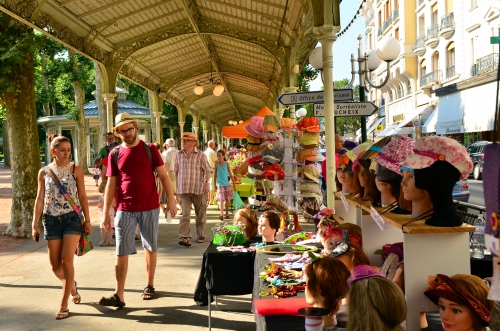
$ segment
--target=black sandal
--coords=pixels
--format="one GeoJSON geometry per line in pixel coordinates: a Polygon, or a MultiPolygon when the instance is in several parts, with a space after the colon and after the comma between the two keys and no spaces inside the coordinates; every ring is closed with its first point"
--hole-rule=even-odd
{"type": "Polygon", "coordinates": [[[103,297],[99,302],[100,305],[105,306],[109,306],[121,308],[125,306],[125,303],[121,301],[121,299],[116,293],[114,294],[108,298],[103,297]]]}
{"type": "Polygon", "coordinates": [[[188,247],[191,246],[190,239],[188,238],[180,238],[179,245],[188,247]]]}
{"type": "Polygon", "coordinates": [[[150,300],[154,298],[155,290],[151,285],[147,285],[144,289],[144,291],[142,295],[142,299],[145,300],[150,300]]]}

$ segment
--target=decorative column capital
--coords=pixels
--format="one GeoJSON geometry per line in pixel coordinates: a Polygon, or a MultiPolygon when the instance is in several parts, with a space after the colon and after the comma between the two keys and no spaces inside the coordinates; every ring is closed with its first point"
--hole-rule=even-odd
{"type": "Polygon", "coordinates": [[[105,102],[113,102],[116,96],[116,94],[114,93],[106,93],[102,94],[102,95],[105,102]]]}

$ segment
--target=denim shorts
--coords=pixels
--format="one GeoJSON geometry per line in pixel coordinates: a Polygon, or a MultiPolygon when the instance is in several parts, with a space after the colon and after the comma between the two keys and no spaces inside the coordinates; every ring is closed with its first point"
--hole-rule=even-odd
{"type": "Polygon", "coordinates": [[[82,226],[81,221],[78,215],[73,211],[59,216],[55,216],[44,214],[42,218],[44,226],[44,240],[51,240],[62,239],[64,235],[82,235],[82,226]]]}

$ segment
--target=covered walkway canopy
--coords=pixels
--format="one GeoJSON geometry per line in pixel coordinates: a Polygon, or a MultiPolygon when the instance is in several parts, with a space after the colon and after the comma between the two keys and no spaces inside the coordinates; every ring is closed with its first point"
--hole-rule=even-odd
{"type": "Polygon", "coordinates": [[[323,25],[323,2],[308,0],[146,0],[142,1],[130,0],[0,0],[1,10],[96,61],[103,72],[103,93],[115,93],[115,81],[119,74],[155,93],[158,104],[164,99],[178,107],[180,118],[188,112],[200,119],[204,119],[213,124],[224,125],[230,120],[246,120],[264,106],[274,109],[277,98],[287,86],[297,86],[297,76],[318,40],[311,27],[323,25]],[[215,85],[220,81],[224,88],[222,95],[217,97],[212,92],[215,85]],[[201,95],[196,95],[193,90],[197,83],[205,89],[201,95]]]}

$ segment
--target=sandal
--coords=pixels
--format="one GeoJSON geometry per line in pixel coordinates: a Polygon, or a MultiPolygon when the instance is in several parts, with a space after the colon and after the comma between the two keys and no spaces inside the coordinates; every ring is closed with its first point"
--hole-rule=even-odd
{"type": "Polygon", "coordinates": [[[69,315],[69,309],[61,312],[57,312],[55,318],[57,319],[55,320],[59,320],[66,319],[69,315]]]}
{"type": "Polygon", "coordinates": [[[230,219],[230,215],[226,215],[225,218],[226,219],[230,219]]]}
{"type": "Polygon", "coordinates": [[[125,306],[125,303],[121,301],[121,299],[116,293],[114,294],[108,298],[102,297],[100,301],[99,302],[100,305],[105,306],[111,306],[121,308],[125,306]]]}
{"type": "Polygon", "coordinates": [[[197,239],[197,242],[200,243],[204,243],[205,238],[203,237],[201,237],[197,239]]]}
{"type": "Polygon", "coordinates": [[[145,300],[150,300],[154,298],[154,296],[155,292],[154,287],[150,286],[152,285],[147,285],[144,289],[144,291],[142,295],[142,299],[145,300]]]}
{"type": "Polygon", "coordinates": [[[223,215],[220,215],[219,217],[219,221],[220,219],[221,221],[224,219],[223,215]]]}
{"type": "Polygon", "coordinates": [[[180,238],[181,240],[179,241],[179,245],[186,246],[188,247],[192,245],[191,244],[189,238],[180,238]]]}
{"type": "Polygon", "coordinates": [[[74,304],[79,304],[81,301],[81,297],[79,293],[78,292],[77,287],[77,283],[75,280],[75,288],[76,294],[74,295],[71,294],[72,300],[74,304]]]}

